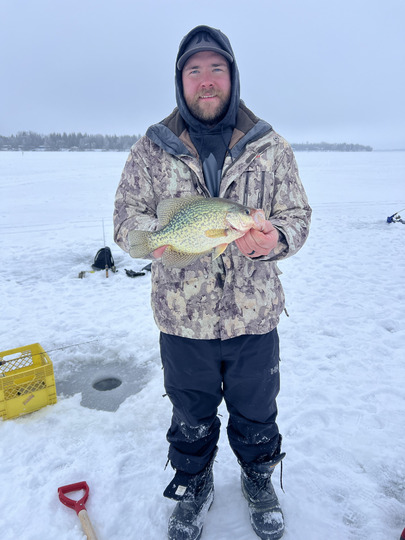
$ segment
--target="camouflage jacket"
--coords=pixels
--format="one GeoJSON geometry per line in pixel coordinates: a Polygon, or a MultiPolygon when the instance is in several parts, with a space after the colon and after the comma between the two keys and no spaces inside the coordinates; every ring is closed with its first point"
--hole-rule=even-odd
{"type": "MultiPolygon", "coordinates": [[[[213,261],[211,255],[204,255],[198,261],[183,269],[164,267],[159,260],[152,263],[152,304],[155,321],[162,332],[197,339],[227,339],[246,334],[263,334],[275,329],[284,306],[284,296],[276,261],[294,254],[302,247],[308,235],[311,212],[304,189],[300,180],[295,159],[290,145],[272,129],[270,125],[254,116],[241,102],[237,122],[223,167],[219,197],[228,198],[255,208],[264,208],[266,216],[280,232],[280,242],[270,254],[256,259],[245,257],[238,249],[235,243],[230,244],[222,255],[213,261]]],[[[210,196],[205,184],[200,161],[180,115],[176,108],[173,113],[161,123],[155,125],[132,147],[116,193],[114,220],[115,241],[124,251],[129,251],[127,236],[131,229],[157,230],[156,206],[161,199],[194,195],[210,196]]]]}

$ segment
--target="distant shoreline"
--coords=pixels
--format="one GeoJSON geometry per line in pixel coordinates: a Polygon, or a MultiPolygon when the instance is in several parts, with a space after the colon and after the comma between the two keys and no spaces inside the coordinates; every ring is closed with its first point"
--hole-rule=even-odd
{"type": "Polygon", "coordinates": [[[292,143],[291,145],[294,151],[319,151],[328,152],[332,151],[349,152],[361,152],[365,151],[369,152],[373,151],[373,147],[358,144],[336,143],[330,143],[323,142],[319,143],[292,143]]]}
{"type": "MultiPolygon", "coordinates": [[[[71,149],[63,148],[57,149],[35,148],[23,149],[25,148],[4,148],[0,147],[0,152],[34,152],[38,153],[43,152],[75,152],[79,153],[88,152],[130,152],[131,147],[123,149],[104,149],[100,148],[90,149],[71,149]]],[[[361,150],[328,149],[311,148],[295,148],[293,143],[291,146],[294,152],[321,152],[325,153],[330,152],[338,152],[342,153],[359,152],[404,152],[405,149],[383,149],[361,150]]]]}
{"type": "MultiPolygon", "coordinates": [[[[110,135],[79,133],[53,133],[46,135],[39,134],[32,131],[23,131],[11,136],[0,136],[0,151],[129,151],[133,144],[142,137],[140,135],[110,135]]],[[[364,145],[348,143],[329,143],[325,142],[313,143],[305,142],[307,143],[295,143],[291,144],[294,151],[324,151],[355,152],[372,151],[373,147],[364,145]]]]}
{"type": "MultiPolygon", "coordinates": [[[[53,133],[46,135],[39,134],[31,131],[25,131],[9,136],[4,136],[0,135],[0,151],[66,151],[73,152],[96,151],[119,151],[128,152],[134,143],[141,138],[141,135],[108,135],[79,133],[53,133]]],[[[382,152],[398,152],[405,151],[405,148],[379,148],[375,149],[368,145],[352,143],[330,143],[323,141],[316,143],[291,143],[292,149],[296,152],[304,151],[315,152],[369,152],[373,151],[382,152]]]]}
{"type": "MultiPolygon", "coordinates": [[[[83,153],[84,152],[129,152],[131,148],[119,149],[83,149],[85,150],[77,149],[68,149],[64,148],[56,149],[34,148],[27,149],[21,148],[17,149],[13,148],[4,148],[0,147],[0,152],[71,152],[83,153]]],[[[405,148],[391,149],[383,149],[361,150],[325,149],[313,148],[312,149],[306,148],[305,149],[299,148],[295,148],[295,144],[291,144],[291,146],[295,152],[301,152],[305,151],[312,152],[342,152],[340,153],[349,152],[358,152],[371,151],[375,153],[380,152],[405,152],[405,148]]]]}

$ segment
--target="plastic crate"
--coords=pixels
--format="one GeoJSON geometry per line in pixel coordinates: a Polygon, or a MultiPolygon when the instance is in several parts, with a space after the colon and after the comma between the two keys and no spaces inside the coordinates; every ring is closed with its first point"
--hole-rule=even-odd
{"type": "Polygon", "coordinates": [[[18,348],[0,352],[0,418],[9,419],[35,411],[47,405],[56,403],[57,399],[53,367],[51,360],[40,344],[37,343],[18,348]]]}

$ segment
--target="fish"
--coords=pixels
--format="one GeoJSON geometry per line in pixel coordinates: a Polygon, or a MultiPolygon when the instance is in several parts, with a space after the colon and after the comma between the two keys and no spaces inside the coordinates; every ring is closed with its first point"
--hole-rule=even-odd
{"type": "Polygon", "coordinates": [[[130,248],[129,253],[132,258],[145,258],[155,250],[163,246],[168,246],[163,253],[161,260],[166,267],[183,268],[191,264],[203,255],[213,252],[213,260],[220,256],[230,243],[246,234],[251,229],[263,230],[265,219],[264,211],[260,209],[254,209],[230,200],[221,198],[207,198],[200,196],[189,196],[162,200],[157,207],[157,213],[160,229],[153,232],[149,231],[135,230],[130,231],[128,237],[130,248]]]}

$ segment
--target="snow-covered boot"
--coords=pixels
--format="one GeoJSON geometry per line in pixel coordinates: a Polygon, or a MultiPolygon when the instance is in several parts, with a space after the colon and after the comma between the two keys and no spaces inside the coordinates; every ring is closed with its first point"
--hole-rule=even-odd
{"type": "Polygon", "coordinates": [[[206,468],[198,474],[192,475],[178,470],[174,478],[165,491],[164,495],[169,498],[179,501],[176,506],[169,520],[168,529],[168,540],[197,540],[201,537],[204,521],[207,513],[210,508],[214,498],[214,493],[213,468],[214,456],[206,468]]]}
{"type": "Polygon", "coordinates": [[[271,481],[271,476],[276,465],[285,457],[285,453],[280,453],[270,460],[262,463],[251,463],[247,464],[240,462],[242,468],[241,475],[242,492],[248,503],[252,526],[256,534],[263,540],[277,540],[283,537],[284,531],[284,517],[276,494],[271,481]]]}

